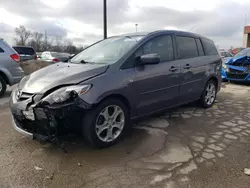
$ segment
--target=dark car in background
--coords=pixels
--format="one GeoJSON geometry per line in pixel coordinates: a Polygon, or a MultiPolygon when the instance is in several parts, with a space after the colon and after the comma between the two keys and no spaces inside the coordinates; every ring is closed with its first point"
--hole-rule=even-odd
{"type": "Polygon", "coordinates": [[[20,46],[13,46],[13,49],[18,53],[20,57],[20,61],[35,60],[37,60],[37,56],[36,52],[32,47],[20,46]]]}
{"type": "Polygon", "coordinates": [[[54,62],[54,63],[62,61],[62,62],[67,61],[70,57],[71,55],[68,53],[54,52],[46,51],[42,53],[41,56],[41,60],[47,61],[54,62]]]}
{"type": "Polygon", "coordinates": [[[220,89],[221,81],[221,58],[213,41],[200,35],[187,32],[165,30],[148,33],[139,33],[114,36],[98,42],[90,46],[75,56],[66,63],[57,63],[37,71],[23,78],[17,88],[13,90],[10,100],[10,106],[13,117],[13,125],[16,130],[34,139],[54,141],[59,139],[64,134],[73,131],[80,133],[87,142],[98,147],[108,147],[118,142],[130,127],[130,120],[146,116],[170,108],[182,105],[198,99],[203,107],[208,108],[212,106],[220,89]]]}

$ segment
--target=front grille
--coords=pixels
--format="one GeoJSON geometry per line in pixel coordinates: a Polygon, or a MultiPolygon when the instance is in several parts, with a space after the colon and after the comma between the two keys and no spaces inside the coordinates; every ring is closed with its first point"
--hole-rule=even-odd
{"type": "Polygon", "coordinates": [[[33,133],[33,126],[31,121],[23,119],[22,117],[18,116],[14,116],[14,120],[17,126],[18,127],[30,133],[33,133]]]}
{"type": "Polygon", "coordinates": [[[235,73],[242,74],[244,72],[241,71],[229,68],[229,72],[231,73],[235,73]]]}
{"type": "Polygon", "coordinates": [[[23,101],[28,99],[34,95],[34,94],[29,93],[25,92],[23,92],[19,94],[18,99],[19,101],[23,101]]]}
{"type": "Polygon", "coordinates": [[[49,123],[48,122],[46,119],[42,120],[31,121],[26,119],[21,118],[23,117],[14,116],[14,120],[17,126],[22,129],[30,133],[38,133],[46,136],[49,135],[50,131],[49,127],[48,126],[49,123]]]}
{"type": "Polygon", "coordinates": [[[242,72],[238,73],[234,72],[228,72],[226,73],[228,78],[235,79],[245,79],[247,77],[248,73],[244,73],[242,72]]]}

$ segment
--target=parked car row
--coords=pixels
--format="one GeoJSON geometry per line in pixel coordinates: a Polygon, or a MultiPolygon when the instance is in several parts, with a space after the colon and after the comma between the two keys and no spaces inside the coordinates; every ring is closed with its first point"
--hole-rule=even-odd
{"type": "Polygon", "coordinates": [[[32,47],[20,46],[13,46],[13,49],[18,53],[20,57],[20,61],[35,60],[39,59],[40,60],[48,61],[56,63],[57,62],[69,60],[68,59],[72,56],[68,53],[53,52],[49,51],[41,52],[36,52],[32,47]]]}
{"type": "Polygon", "coordinates": [[[54,63],[62,61],[63,62],[69,59],[72,56],[68,53],[62,53],[56,52],[44,51],[46,52],[42,52],[40,56],[40,59],[46,61],[54,62],[54,63]]]}

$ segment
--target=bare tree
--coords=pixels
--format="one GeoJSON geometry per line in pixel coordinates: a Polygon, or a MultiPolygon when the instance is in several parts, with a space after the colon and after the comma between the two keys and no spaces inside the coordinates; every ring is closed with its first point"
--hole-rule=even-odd
{"type": "Polygon", "coordinates": [[[43,42],[43,34],[38,32],[33,32],[32,37],[32,39],[28,42],[29,46],[32,46],[36,51],[40,52],[42,49],[44,40],[43,42]]]}
{"type": "Polygon", "coordinates": [[[69,39],[64,39],[63,41],[62,50],[63,52],[74,53],[72,51],[76,49],[73,49],[73,42],[69,39]]]}
{"type": "Polygon", "coordinates": [[[19,25],[19,27],[15,29],[15,33],[16,37],[14,39],[16,43],[16,45],[23,46],[25,46],[27,43],[29,39],[32,35],[31,31],[26,29],[25,27],[21,25],[20,27],[19,25]]]}

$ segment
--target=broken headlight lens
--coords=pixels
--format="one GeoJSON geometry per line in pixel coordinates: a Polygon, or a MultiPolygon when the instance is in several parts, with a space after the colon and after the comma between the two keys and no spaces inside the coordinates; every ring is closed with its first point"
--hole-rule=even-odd
{"type": "Polygon", "coordinates": [[[64,87],[57,90],[53,92],[47,96],[41,101],[46,102],[50,103],[48,104],[60,103],[64,102],[70,99],[74,99],[74,98],[78,97],[78,96],[86,93],[91,89],[92,85],[88,84],[86,85],[79,85],[64,87]]]}
{"type": "Polygon", "coordinates": [[[224,63],[222,63],[222,65],[223,69],[227,70],[228,68],[226,64],[224,63]]]}

